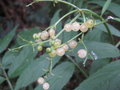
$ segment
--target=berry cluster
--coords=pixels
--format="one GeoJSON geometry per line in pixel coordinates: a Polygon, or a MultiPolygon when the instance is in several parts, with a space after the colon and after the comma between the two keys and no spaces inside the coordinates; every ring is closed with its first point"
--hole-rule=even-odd
{"type": "Polygon", "coordinates": [[[84,23],[80,25],[78,22],[75,22],[71,24],[67,24],[64,26],[64,30],[67,32],[69,32],[73,30],[74,31],[79,31],[80,30],[82,32],[87,32],[90,27],[91,29],[94,25],[94,21],[91,19],[88,20],[84,23]]]}
{"type": "Polygon", "coordinates": [[[42,84],[43,85],[43,89],[46,90],[48,90],[50,87],[49,83],[47,83],[43,77],[39,77],[37,81],[39,85],[40,84],[41,85],[42,84]]]}

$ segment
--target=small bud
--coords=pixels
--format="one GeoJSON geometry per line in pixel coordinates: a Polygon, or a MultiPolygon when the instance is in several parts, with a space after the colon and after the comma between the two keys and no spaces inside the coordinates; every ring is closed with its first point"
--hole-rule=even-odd
{"type": "Polygon", "coordinates": [[[41,34],[41,39],[44,40],[48,39],[49,35],[47,31],[43,31],[41,34]]]}
{"type": "Polygon", "coordinates": [[[44,83],[43,85],[43,89],[46,90],[48,90],[50,87],[49,83],[44,83]]]}
{"type": "Polygon", "coordinates": [[[65,24],[64,29],[66,32],[70,32],[72,29],[71,28],[71,24],[65,24]]]}
{"type": "Polygon", "coordinates": [[[84,49],[80,49],[78,52],[78,56],[81,58],[85,58],[87,55],[87,51],[84,49]]]}
{"type": "Polygon", "coordinates": [[[65,50],[62,48],[58,48],[56,51],[57,55],[59,56],[63,56],[65,54],[65,50]]]}
{"type": "Polygon", "coordinates": [[[79,31],[80,27],[80,24],[78,22],[74,22],[71,27],[72,27],[72,30],[75,31],[79,31]]]}
{"type": "Polygon", "coordinates": [[[67,44],[63,45],[62,48],[66,51],[68,51],[69,48],[67,44]]]}
{"type": "Polygon", "coordinates": [[[54,38],[55,36],[55,30],[54,29],[50,29],[48,32],[51,38],[54,38]]]}
{"type": "Polygon", "coordinates": [[[91,19],[90,19],[85,22],[87,23],[85,23],[88,28],[92,28],[94,25],[94,21],[91,19]]]}
{"type": "Polygon", "coordinates": [[[87,28],[86,24],[82,24],[80,27],[80,31],[83,32],[89,31],[88,30],[88,26],[87,28]]]}
{"type": "Polygon", "coordinates": [[[39,77],[37,81],[38,83],[39,84],[43,84],[45,82],[44,78],[40,77],[40,79],[39,77]]]}
{"type": "Polygon", "coordinates": [[[38,51],[42,51],[43,47],[42,46],[38,46],[37,49],[38,51]]]}
{"type": "Polygon", "coordinates": [[[77,46],[77,42],[74,40],[73,40],[68,43],[68,44],[70,48],[75,48],[77,46]]]}
{"type": "Polygon", "coordinates": [[[51,57],[55,57],[56,55],[56,51],[54,49],[53,51],[49,53],[50,58],[51,57]]]}

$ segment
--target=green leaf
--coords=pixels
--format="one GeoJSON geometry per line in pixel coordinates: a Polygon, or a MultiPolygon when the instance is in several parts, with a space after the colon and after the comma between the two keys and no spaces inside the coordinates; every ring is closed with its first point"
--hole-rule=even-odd
{"type": "Polygon", "coordinates": [[[119,86],[120,80],[120,69],[119,71],[120,66],[120,62],[119,60],[114,62],[113,62],[105,66],[101,69],[99,70],[94,74],[93,74],[87,79],[80,84],[81,85],[74,90],[120,90],[120,84],[119,86]]]}
{"type": "MultiPolygon", "coordinates": [[[[37,80],[38,78],[44,74],[45,74],[44,68],[45,69],[47,70],[50,62],[49,61],[47,56],[49,55],[44,54],[46,55],[39,56],[41,57],[31,63],[23,72],[18,79],[16,85],[15,90],[18,90],[20,88],[25,87],[30,84],[37,80]]],[[[58,57],[57,57],[53,59],[53,65],[54,65],[58,62],[60,58],[58,57]]]]}
{"type": "MultiPolygon", "coordinates": [[[[97,42],[92,41],[94,42],[91,41],[84,41],[85,44],[88,49],[88,51],[89,53],[94,52],[96,55],[98,59],[107,58],[111,58],[120,56],[120,52],[119,49],[112,45],[107,43],[97,42]]],[[[76,48],[72,51],[66,54],[68,54],[79,58],[77,54],[78,50],[80,49],[84,49],[83,45],[82,44],[78,44],[78,47],[76,48]]]]}
{"type": "Polygon", "coordinates": [[[32,47],[25,47],[27,48],[23,48],[19,54],[20,55],[16,56],[13,62],[13,63],[10,68],[8,72],[9,77],[15,77],[22,73],[22,72],[31,62],[35,56],[37,52],[38,51],[34,51],[34,53],[32,47]]]}
{"type": "Polygon", "coordinates": [[[0,84],[6,79],[0,76],[0,84]]]}
{"type": "Polygon", "coordinates": [[[15,34],[15,30],[16,30],[18,26],[14,27],[14,29],[2,39],[0,39],[0,53],[4,51],[7,47],[10,42],[14,36],[15,34]]]}
{"type": "MultiPolygon", "coordinates": [[[[120,7],[120,5],[116,3],[114,3],[112,2],[109,7],[108,10],[110,11],[117,16],[120,17],[120,11],[119,13],[120,7]]],[[[103,7],[103,6],[105,2],[106,1],[100,0],[93,0],[88,3],[93,3],[98,4],[98,5],[103,7]]]]}
{"type": "Polygon", "coordinates": [[[101,15],[105,14],[104,13],[108,8],[111,2],[111,0],[107,0],[102,9],[101,15]]]}
{"type": "Polygon", "coordinates": [[[25,42],[25,41],[21,39],[21,37],[26,40],[29,41],[35,41],[33,38],[33,34],[39,32],[40,32],[40,30],[36,28],[31,28],[33,29],[28,29],[30,30],[26,29],[22,32],[20,32],[17,39],[17,43],[20,45],[24,45],[25,44],[29,42],[25,42]]]}
{"type": "MultiPolygon", "coordinates": [[[[53,71],[54,76],[50,76],[52,75],[48,76],[47,80],[50,85],[50,86],[49,90],[62,90],[62,89],[68,82],[73,74],[74,70],[74,65],[71,63],[69,62],[65,62],[61,64],[56,67],[53,71]]],[[[42,90],[42,85],[40,85],[36,87],[35,90],[42,90]]]]}
{"type": "Polygon", "coordinates": [[[113,20],[120,22],[120,18],[113,18],[113,20]]]}

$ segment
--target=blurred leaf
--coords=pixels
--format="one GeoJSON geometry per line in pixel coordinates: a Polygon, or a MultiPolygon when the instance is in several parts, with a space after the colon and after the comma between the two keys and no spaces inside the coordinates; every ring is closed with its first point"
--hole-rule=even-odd
{"type": "Polygon", "coordinates": [[[113,20],[120,22],[120,18],[113,18],[113,20]]]}
{"type": "MultiPolygon", "coordinates": [[[[107,58],[117,57],[120,56],[120,52],[119,49],[112,45],[107,43],[98,42],[92,41],[84,41],[85,44],[88,49],[88,51],[89,53],[94,52],[96,55],[98,59],[107,58]]],[[[82,44],[78,44],[77,49],[76,47],[73,51],[66,53],[68,54],[79,58],[77,54],[78,50],[80,49],[84,49],[83,45],[82,44]]]]}
{"type": "MultiPolygon", "coordinates": [[[[48,76],[47,80],[50,85],[50,86],[49,90],[62,90],[62,89],[67,83],[70,79],[73,74],[74,70],[74,65],[73,64],[68,62],[65,62],[59,65],[54,69],[53,68],[53,72],[54,76],[50,76],[52,75],[48,76]]],[[[40,85],[36,87],[35,90],[42,90],[42,86],[40,85]]]]}
{"type": "MultiPolygon", "coordinates": [[[[109,7],[108,10],[115,14],[116,16],[120,17],[120,11],[119,13],[120,7],[120,5],[112,2],[109,7]]],[[[88,3],[94,3],[99,5],[103,7],[103,6],[105,2],[106,1],[100,0],[93,0],[88,3]]]]}
{"type": "Polygon", "coordinates": [[[101,69],[97,71],[97,72],[93,74],[87,79],[80,84],[81,85],[74,90],[120,90],[120,84],[119,86],[120,80],[120,69],[119,71],[120,65],[120,61],[117,61],[113,62],[105,66],[101,69]]]}
{"type": "MultiPolygon", "coordinates": [[[[44,74],[45,74],[44,68],[45,69],[47,70],[50,62],[49,62],[48,58],[46,54],[43,55],[39,57],[41,58],[39,58],[31,63],[23,72],[18,79],[16,85],[15,90],[18,90],[20,88],[25,87],[30,84],[37,80],[38,78],[44,74]]],[[[59,61],[60,58],[57,57],[53,59],[53,64],[54,64],[59,61]]]]}
{"type": "Polygon", "coordinates": [[[15,27],[14,28],[14,29],[2,39],[0,39],[0,53],[4,51],[7,47],[10,42],[14,36],[15,34],[15,32],[18,26],[17,26],[15,27]]]}
{"type": "Polygon", "coordinates": [[[108,8],[110,6],[111,0],[107,0],[102,9],[101,15],[105,14],[104,13],[108,8]]]}
{"type": "Polygon", "coordinates": [[[40,32],[40,30],[36,28],[33,28],[28,30],[28,29],[26,29],[22,32],[20,32],[17,39],[17,42],[20,45],[26,44],[27,42],[26,42],[23,40],[20,37],[22,37],[24,39],[29,41],[34,41],[33,36],[34,33],[40,32]],[[20,36],[20,37],[19,37],[20,36]]]}
{"type": "Polygon", "coordinates": [[[104,66],[108,64],[109,63],[109,59],[99,59],[101,60],[97,60],[93,61],[93,62],[90,69],[89,74],[91,75],[98,71],[100,69],[104,66]]]}
{"type": "Polygon", "coordinates": [[[15,77],[20,74],[21,74],[24,69],[29,65],[35,56],[37,52],[38,51],[33,51],[32,47],[25,47],[27,48],[23,48],[19,55],[17,55],[13,62],[13,63],[10,68],[8,72],[9,77],[15,77]]]}
{"type": "Polygon", "coordinates": [[[0,76],[0,84],[6,79],[0,76]]]}

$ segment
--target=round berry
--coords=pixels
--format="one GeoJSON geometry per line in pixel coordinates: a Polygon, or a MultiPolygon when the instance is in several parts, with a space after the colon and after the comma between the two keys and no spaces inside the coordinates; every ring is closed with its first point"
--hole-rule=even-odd
{"type": "Polygon", "coordinates": [[[67,44],[63,45],[62,48],[66,51],[68,51],[69,48],[67,44]]]}
{"type": "Polygon", "coordinates": [[[40,77],[40,79],[39,77],[37,81],[38,83],[39,84],[43,84],[45,82],[44,78],[40,77]]]}
{"type": "Polygon", "coordinates": [[[72,30],[75,31],[79,31],[80,27],[80,24],[78,22],[74,22],[71,27],[72,27],[72,30]]]}
{"type": "Polygon", "coordinates": [[[37,49],[38,51],[42,51],[43,47],[42,46],[38,46],[37,49]]]}
{"type": "Polygon", "coordinates": [[[78,56],[81,58],[85,58],[87,55],[87,51],[84,49],[80,49],[78,52],[78,56]]]}
{"type": "Polygon", "coordinates": [[[36,33],[34,33],[33,36],[34,39],[37,39],[38,38],[38,34],[36,33]]]}
{"type": "Polygon", "coordinates": [[[88,30],[88,26],[87,28],[86,24],[82,24],[80,27],[80,31],[83,32],[89,31],[88,30]]]}
{"type": "Polygon", "coordinates": [[[77,42],[74,40],[73,40],[68,43],[68,44],[70,48],[75,48],[77,46],[77,42]]]}
{"type": "Polygon", "coordinates": [[[85,22],[87,23],[85,23],[88,28],[92,28],[94,25],[94,21],[91,19],[90,19],[85,22]]]}
{"type": "Polygon", "coordinates": [[[48,84],[47,82],[43,84],[43,88],[44,90],[48,90],[50,87],[49,82],[48,84]]]}
{"type": "Polygon", "coordinates": [[[61,45],[61,40],[59,39],[55,39],[54,46],[57,47],[61,45]]]}
{"type": "Polygon", "coordinates": [[[54,38],[55,34],[55,30],[54,29],[50,29],[48,32],[51,38],[54,38]]]}
{"type": "Polygon", "coordinates": [[[66,32],[70,32],[72,30],[71,25],[72,24],[65,24],[64,29],[66,32]]]}
{"type": "Polygon", "coordinates": [[[63,48],[59,48],[56,50],[56,54],[59,56],[63,56],[65,54],[65,50],[63,48]]]}
{"type": "Polygon", "coordinates": [[[53,50],[50,48],[46,48],[46,52],[49,53],[53,50]]]}
{"type": "Polygon", "coordinates": [[[53,51],[49,53],[50,58],[51,57],[55,57],[56,55],[56,51],[54,49],[53,51]]]}
{"type": "Polygon", "coordinates": [[[44,40],[48,39],[49,35],[50,34],[46,31],[43,31],[41,34],[41,39],[44,40]]]}

